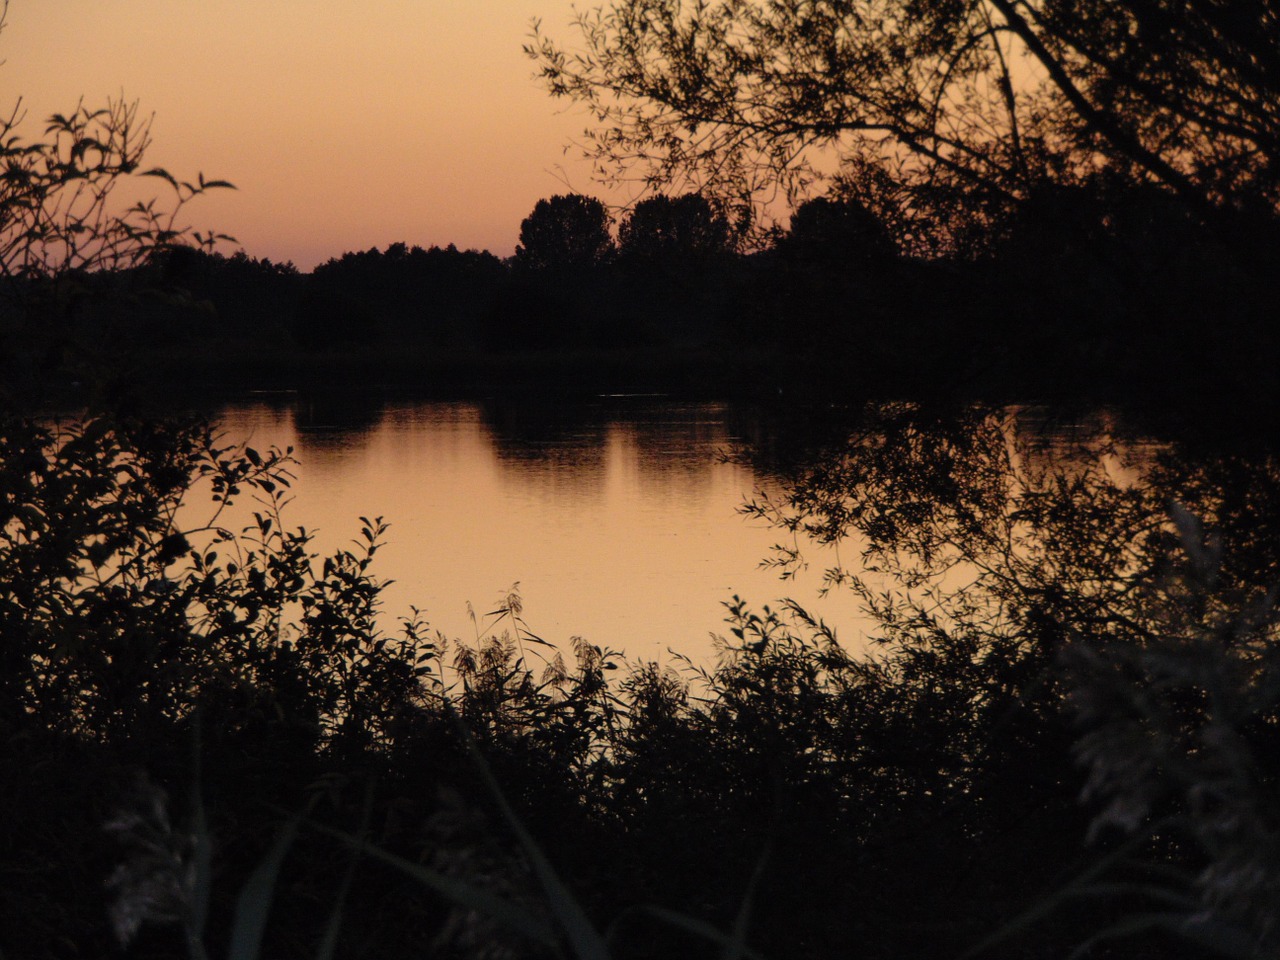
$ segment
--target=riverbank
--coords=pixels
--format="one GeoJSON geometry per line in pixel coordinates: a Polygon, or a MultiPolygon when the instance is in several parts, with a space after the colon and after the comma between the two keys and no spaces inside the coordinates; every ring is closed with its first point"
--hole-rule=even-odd
{"type": "Polygon", "coordinates": [[[819,351],[719,344],[685,347],[584,348],[507,352],[449,351],[418,344],[354,343],[341,349],[301,350],[292,344],[235,340],[147,346],[109,351],[80,347],[57,352],[93,361],[26,366],[22,375],[8,378],[6,404],[11,409],[117,407],[123,399],[130,406],[164,411],[206,405],[210,399],[269,394],[336,395],[433,400],[527,397],[539,401],[572,401],[612,395],[653,395],[686,400],[724,400],[796,408],[855,407],[866,402],[911,398],[912,402],[1050,405],[1085,410],[1113,406],[1158,426],[1235,421],[1247,409],[1264,421],[1280,408],[1280,378],[1264,375],[1265,355],[1241,349],[1233,355],[1195,353],[1082,360],[1066,355],[1043,361],[981,343],[924,350],[914,358],[898,347],[819,351]]]}

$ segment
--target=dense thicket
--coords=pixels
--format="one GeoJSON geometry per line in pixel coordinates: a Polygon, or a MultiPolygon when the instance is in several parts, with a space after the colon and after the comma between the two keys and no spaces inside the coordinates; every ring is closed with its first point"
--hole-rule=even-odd
{"type": "Polygon", "coordinates": [[[875,621],[873,648],[853,654],[800,612],[729,608],[725,660],[704,670],[622,665],[619,655],[582,641],[559,653],[532,637],[512,596],[477,647],[447,642],[414,622],[394,629],[377,620],[377,521],[362,521],[360,547],[319,559],[279,510],[288,480],[287,454],[223,448],[205,429],[98,420],[54,429],[8,419],[0,433],[0,595],[5,603],[0,808],[6,893],[0,912],[0,948],[14,956],[107,956],[118,933],[132,956],[172,956],[193,924],[196,893],[213,891],[203,939],[219,952],[238,890],[295,813],[306,811],[271,900],[267,953],[310,957],[341,905],[340,955],[418,956],[433,943],[450,956],[468,956],[466,942],[500,943],[493,918],[470,912],[316,828],[326,827],[495,894],[555,924],[547,892],[484,782],[488,773],[618,956],[702,955],[705,942],[647,911],[651,907],[731,930],[754,873],[748,938],[765,956],[886,957],[954,955],[998,933],[991,956],[1055,956],[1096,937],[1123,955],[1158,955],[1212,938],[1240,953],[1271,943],[1279,862],[1272,846],[1277,721],[1273,537],[1280,470],[1266,457],[1144,455],[1141,482],[1111,466],[1101,446],[1049,458],[1024,426],[982,409],[941,417],[903,406],[870,409],[864,424],[752,508],[814,546],[839,540],[863,554],[860,567],[830,571],[833,587],[860,590],[875,621]],[[225,530],[237,499],[254,505],[245,531],[225,530]]]}

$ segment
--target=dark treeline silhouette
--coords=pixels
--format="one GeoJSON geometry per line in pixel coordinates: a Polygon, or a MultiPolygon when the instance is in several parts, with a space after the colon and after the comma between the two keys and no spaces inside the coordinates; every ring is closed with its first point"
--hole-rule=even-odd
{"type": "Polygon", "coordinates": [[[563,366],[541,382],[550,389],[571,389],[579,381],[597,389],[615,374],[618,386],[768,394],[782,391],[838,399],[906,393],[1015,399],[1174,400],[1193,382],[1211,384],[1216,395],[1274,401],[1270,367],[1280,350],[1271,316],[1270,275],[1280,253],[1280,228],[1275,217],[1242,213],[1206,224],[1167,190],[1098,183],[1043,187],[997,216],[963,226],[963,244],[929,235],[930,227],[888,197],[875,204],[846,183],[799,205],[787,224],[747,250],[746,236],[725,211],[696,194],[649,197],[613,223],[603,203],[577,194],[541,200],[522,224],[520,246],[507,262],[485,252],[394,245],[341,255],[303,275],[290,264],[188,248],[164,249],[141,268],[83,275],[79,295],[67,298],[39,324],[9,329],[13,357],[39,354],[51,370],[79,355],[151,368],[153,376],[282,388],[348,373],[430,391],[442,369],[444,389],[487,388],[530,356],[563,366]]]}
{"type": "Polygon", "coordinates": [[[1276,260],[1280,188],[1274,50],[1280,41],[1280,23],[1272,2],[1188,3],[1169,0],[874,0],[836,4],[655,3],[650,0],[607,0],[584,9],[563,44],[535,23],[527,49],[551,94],[579,105],[591,118],[580,148],[608,181],[675,193],[691,184],[742,218],[826,182],[835,200],[863,206],[897,243],[897,263],[868,273],[854,257],[831,272],[758,270],[751,335],[781,347],[801,336],[813,346],[805,375],[868,392],[917,395],[941,390],[1022,396],[1176,397],[1195,381],[1214,393],[1271,392],[1277,339],[1268,314],[1267,276],[1276,260]]]}

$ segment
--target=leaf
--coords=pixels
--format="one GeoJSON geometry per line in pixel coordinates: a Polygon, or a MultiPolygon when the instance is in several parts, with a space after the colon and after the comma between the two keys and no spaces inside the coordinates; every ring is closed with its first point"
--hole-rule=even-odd
{"type": "Polygon", "coordinates": [[[178,182],[175,177],[166,170],[158,167],[139,173],[138,176],[149,177],[156,177],[164,180],[176,189],[178,186],[178,182]]]}
{"type": "Polygon", "coordinates": [[[281,831],[271,849],[255,869],[239,894],[232,924],[228,960],[258,960],[262,942],[279,872],[285,856],[298,831],[300,818],[295,817],[281,831]]]}

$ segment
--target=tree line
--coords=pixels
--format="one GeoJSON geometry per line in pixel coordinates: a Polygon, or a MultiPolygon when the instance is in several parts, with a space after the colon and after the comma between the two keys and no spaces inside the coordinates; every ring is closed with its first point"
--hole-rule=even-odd
{"type": "Polygon", "coordinates": [[[1205,223],[1172,193],[1144,185],[1043,185],[1003,213],[969,227],[963,243],[939,248],[908,201],[885,190],[873,205],[859,186],[840,180],[825,193],[799,204],[786,225],[757,236],[725,206],[699,194],[649,196],[615,221],[601,200],[573,193],[540,200],[522,223],[515,256],[398,243],[332,258],[306,274],[286,263],[186,246],[163,246],[145,263],[123,269],[74,273],[41,299],[47,280],[22,280],[33,321],[12,310],[6,333],[23,368],[75,374],[76,364],[115,356],[122,368],[149,367],[158,380],[204,376],[213,384],[256,383],[275,370],[283,386],[350,373],[431,389],[413,370],[441,370],[450,389],[461,389],[488,364],[507,371],[528,356],[563,364],[562,383],[612,355],[635,385],[678,390],[700,380],[728,393],[747,380],[761,393],[882,396],[898,390],[1011,399],[1175,397],[1190,376],[1216,383],[1222,393],[1272,400],[1267,369],[1280,347],[1271,315],[1270,273],[1280,251],[1276,217],[1239,217],[1229,233],[1205,223]]]}
{"type": "MultiPolygon", "coordinates": [[[[819,323],[814,338],[846,369],[865,356],[854,376],[901,385],[909,392],[940,382],[1089,391],[1089,385],[1131,383],[1130,396],[1177,393],[1170,385],[1196,380],[1223,392],[1263,388],[1277,350],[1264,279],[1276,261],[1277,163],[1276,89],[1280,18],[1271,0],[843,0],[757,4],[726,0],[614,0],[581,9],[565,42],[535,21],[527,50],[550,93],[582,108],[589,118],[584,153],[605,181],[668,191],[695,189],[751,223],[780,195],[793,203],[821,185],[853,198],[889,228],[911,267],[887,283],[860,285],[834,280],[838,293],[818,303],[838,309],[842,323],[819,323]]],[[[780,323],[805,314],[784,307],[769,312],[780,323]]],[[[807,276],[790,289],[805,295],[814,289],[807,276]]]]}
{"type": "Polygon", "coordinates": [[[20,138],[20,109],[5,120],[0,235],[6,383],[76,381],[102,359],[162,378],[291,386],[301,378],[422,382],[422,371],[450,386],[528,373],[541,383],[570,383],[606,363],[631,386],[751,385],[767,392],[950,393],[1024,399],[1087,395],[1098,399],[1175,398],[1189,382],[1213,383],[1215,393],[1272,401],[1277,342],[1268,280],[1278,256],[1275,114],[1277,17],[1269,0],[1230,4],[1184,0],[859,0],[759,5],[728,0],[614,0],[579,15],[576,44],[560,44],[536,25],[528,47],[551,94],[581,104],[593,119],[587,151],[602,179],[630,183],[644,198],[614,221],[600,201],[576,194],[542,199],[523,222],[515,257],[397,245],[337,257],[304,276],[288,264],[210,253],[224,237],[187,228],[177,219],[191,199],[226,183],[142,168],[147,128],[127,104],[54,116],[41,143],[20,138]],[[146,175],[173,191],[169,206],[148,200],[117,214],[103,204],[117,180],[146,175]],[[769,224],[780,203],[792,210],[785,224],[769,224]]]}

